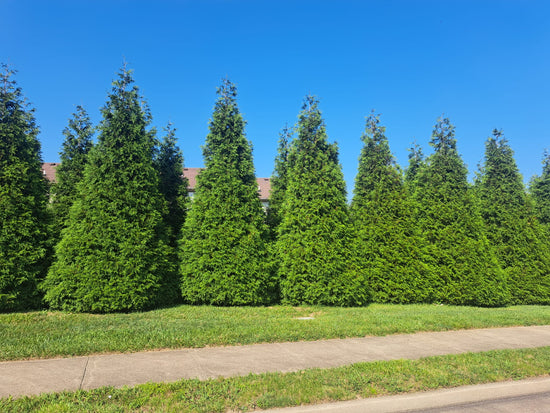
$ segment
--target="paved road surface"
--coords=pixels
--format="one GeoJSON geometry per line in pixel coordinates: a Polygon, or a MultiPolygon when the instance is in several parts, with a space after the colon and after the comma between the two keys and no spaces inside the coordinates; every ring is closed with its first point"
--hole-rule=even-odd
{"type": "Polygon", "coordinates": [[[293,408],[267,410],[271,413],[408,413],[541,413],[550,413],[550,377],[540,378],[516,381],[469,386],[425,392],[332,403],[317,405],[301,406],[293,408]]]}

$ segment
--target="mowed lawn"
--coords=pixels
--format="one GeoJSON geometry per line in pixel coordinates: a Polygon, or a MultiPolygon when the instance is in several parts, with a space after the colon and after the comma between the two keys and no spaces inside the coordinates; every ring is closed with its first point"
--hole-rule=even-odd
{"type": "Polygon", "coordinates": [[[81,355],[110,352],[132,352],[151,349],[197,347],[338,338],[463,329],[509,326],[550,324],[550,306],[517,306],[502,308],[481,308],[438,305],[387,305],[373,304],[363,308],[299,307],[280,306],[266,307],[241,307],[181,306],[147,312],[123,314],[77,314],[47,311],[4,314],[0,314],[0,360],[10,360],[81,355]]]}

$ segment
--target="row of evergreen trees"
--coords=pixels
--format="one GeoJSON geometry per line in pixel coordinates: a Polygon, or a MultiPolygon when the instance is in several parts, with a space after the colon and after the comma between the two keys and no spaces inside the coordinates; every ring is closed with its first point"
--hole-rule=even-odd
{"type": "Polygon", "coordinates": [[[532,181],[529,195],[525,190],[509,144],[499,130],[486,143],[485,162],[472,186],[467,182],[467,170],[457,150],[454,129],[447,118],[438,120],[430,142],[434,153],[425,159],[418,145],[412,148],[405,173],[396,165],[378,115],[371,114],[367,119],[352,202],[348,205],[337,145],[329,142],[316,97],[307,96],[296,126],[282,130],[276,161],[269,208],[266,215],[258,199],[251,145],[244,134],[245,122],[237,107],[235,86],[225,79],[219,91],[203,152],[205,168],[198,177],[195,196],[191,204],[186,193],[187,183],[181,177],[184,158],[176,145],[175,130],[169,125],[162,141],[158,141],[147,109],[128,69],[121,70],[104,107],[96,145],[92,141],[95,131],[86,112],[80,106],[67,126],[56,183],[49,192],[41,172],[41,156],[34,116],[12,79],[13,72],[3,65],[0,104],[0,311],[12,311],[47,306],[70,311],[103,312],[141,310],[180,302],[222,305],[259,305],[282,301],[289,304],[364,305],[371,301],[400,303],[437,302],[462,305],[550,304],[550,155],[545,156],[543,174],[532,181]]]}

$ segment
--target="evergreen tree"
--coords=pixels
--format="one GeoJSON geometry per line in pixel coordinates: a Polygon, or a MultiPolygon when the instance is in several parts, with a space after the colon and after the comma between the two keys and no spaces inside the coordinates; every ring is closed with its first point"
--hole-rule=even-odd
{"type": "Polygon", "coordinates": [[[2,73],[0,73],[0,311],[14,311],[35,308],[41,304],[41,298],[37,288],[47,269],[49,253],[47,202],[47,185],[41,171],[41,155],[40,144],[37,138],[38,131],[33,114],[34,109],[29,109],[20,89],[12,79],[14,72],[2,63],[2,73]]]}
{"type": "Polygon", "coordinates": [[[544,231],[536,219],[532,203],[525,191],[522,178],[513,156],[513,152],[502,132],[495,129],[492,136],[486,141],[485,162],[476,181],[476,189],[480,202],[482,215],[488,230],[487,234],[490,242],[494,245],[501,264],[507,275],[513,304],[550,304],[550,242],[543,236],[544,231]]]}
{"type": "Polygon", "coordinates": [[[180,253],[183,299],[190,303],[202,303],[220,305],[255,305],[268,303],[274,299],[276,288],[268,257],[268,231],[263,210],[258,195],[252,156],[251,144],[244,135],[245,122],[239,112],[236,100],[236,88],[229,80],[225,80],[217,92],[218,96],[203,153],[206,168],[198,175],[196,190],[182,233],[180,253]]]}
{"type": "Polygon", "coordinates": [[[177,297],[177,280],[173,266],[169,258],[169,249],[165,243],[165,232],[163,217],[166,205],[159,191],[159,178],[153,164],[154,139],[147,127],[150,122],[150,115],[129,72],[125,67],[113,83],[113,87],[106,104],[102,110],[103,118],[97,143],[89,154],[82,182],[78,187],[78,197],[70,210],[68,224],[56,249],[56,262],[52,265],[44,284],[46,292],[45,298],[52,308],[74,311],[107,312],[141,310],[173,302],[177,297]]]}
{"type": "Polygon", "coordinates": [[[423,256],[422,243],[423,239],[414,231],[414,224],[411,218],[411,202],[404,187],[401,173],[396,164],[385,135],[385,127],[380,125],[379,116],[373,113],[366,119],[366,129],[362,139],[364,143],[359,160],[359,167],[355,182],[354,195],[351,206],[351,214],[356,230],[356,249],[365,272],[375,302],[394,302],[399,303],[426,302],[433,301],[432,280],[430,274],[430,267],[425,263],[430,257],[423,256]]]}
{"type": "Polygon", "coordinates": [[[169,240],[170,244],[173,248],[177,248],[177,241],[180,237],[188,206],[188,192],[187,194],[188,180],[182,176],[184,164],[183,156],[180,149],[176,144],[175,130],[169,123],[165,130],[166,134],[159,146],[155,160],[155,164],[160,176],[160,192],[164,197],[168,205],[167,214],[165,218],[166,225],[169,232],[169,240]]]}
{"type": "Polygon", "coordinates": [[[405,181],[409,187],[413,187],[419,171],[424,165],[424,155],[420,146],[414,142],[409,151],[409,156],[408,154],[409,163],[408,167],[405,172],[405,181]]]}
{"type": "Polygon", "coordinates": [[[64,228],[68,219],[69,211],[77,196],[77,184],[82,180],[88,155],[93,145],[92,138],[94,133],[94,129],[88,115],[82,106],[77,106],[77,110],[69,121],[68,127],[63,130],[65,138],[61,155],[61,163],[56,170],[56,182],[53,184],[51,192],[51,204],[55,222],[55,231],[59,234],[62,228],[64,228]]]}
{"type": "Polygon", "coordinates": [[[537,216],[540,222],[545,226],[548,231],[550,231],[550,151],[545,151],[543,162],[543,170],[541,175],[533,178],[530,184],[530,191],[535,202],[537,216]]]}
{"type": "Polygon", "coordinates": [[[270,181],[271,187],[269,203],[269,207],[267,211],[267,221],[273,238],[276,237],[277,228],[281,221],[281,216],[280,212],[288,184],[289,153],[293,130],[286,125],[280,134],[277,156],[275,160],[275,167],[270,181]]]}
{"type": "Polygon", "coordinates": [[[505,305],[509,300],[509,293],[505,275],[486,237],[483,222],[471,190],[467,181],[467,170],[457,150],[454,128],[447,119],[439,119],[434,129],[430,144],[435,151],[427,160],[426,166],[420,169],[416,182],[415,198],[419,209],[416,215],[416,221],[431,249],[430,253],[435,263],[434,271],[438,278],[433,287],[436,292],[436,300],[444,303],[464,305],[491,306],[505,305]]]}
{"type": "Polygon", "coordinates": [[[338,160],[338,152],[336,144],[328,144],[325,125],[315,97],[307,96],[299,117],[297,138],[293,142],[289,156],[288,185],[281,211],[282,220],[279,227],[276,248],[279,258],[279,271],[283,301],[292,304],[364,305],[369,301],[368,288],[355,260],[351,246],[353,237],[346,204],[345,184],[338,160]]]}

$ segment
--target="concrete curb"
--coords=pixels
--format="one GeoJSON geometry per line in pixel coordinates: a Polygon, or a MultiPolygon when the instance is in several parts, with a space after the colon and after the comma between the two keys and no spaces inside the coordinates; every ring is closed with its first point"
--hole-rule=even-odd
{"type": "Polygon", "coordinates": [[[311,412],[334,413],[350,413],[354,412],[371,413],[390,413],[424,411],[431,409],[439,409],[465,405],[499,399],[508,399],[539,394],[550,393],[550,376],[541,378],[475,385],[417,393],[389,396],[315,405],[301,406],[290,408],[266,410],[270,413],[307,413],[311,412]]]}

